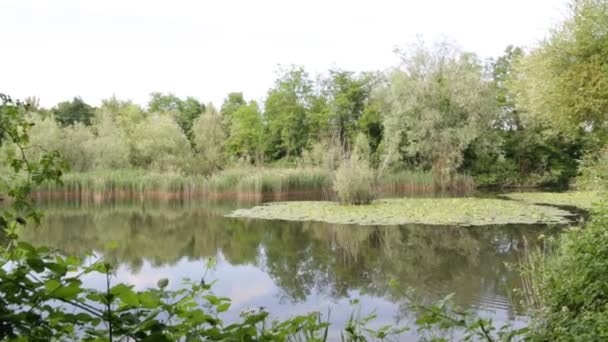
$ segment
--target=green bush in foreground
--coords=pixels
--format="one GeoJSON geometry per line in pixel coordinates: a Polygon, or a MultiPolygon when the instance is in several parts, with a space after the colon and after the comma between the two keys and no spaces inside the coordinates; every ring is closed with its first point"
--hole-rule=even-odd
{"type": "Polygon", "coordinates": [[[603,206],[598,206],[589,223],[583,228],[572,228],[553,241],[549,242],[549,252],[543,257],[537,259],[526,269],[534,287],[534,294],[540,307],[535,315],[535,326],[533,338],[546,341],[602,341],[608,339],[608,209],[603,206]]]}

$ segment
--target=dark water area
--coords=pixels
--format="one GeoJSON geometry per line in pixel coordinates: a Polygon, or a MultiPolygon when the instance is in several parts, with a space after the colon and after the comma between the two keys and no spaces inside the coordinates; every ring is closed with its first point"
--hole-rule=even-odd
{"type": "MultiPolygon", "coordinates": [[[[375,312],[378,317],[371,326],[380,326],[388,324],[409,325],[415,318],[405,295],[406,289],[411,288],[425,301],[433,301],[453,292],[456,304],[493,319],[499,325],[510,322],[519,325],[526,321],[526,309],[514,295],[514,290],[521,288],[522,282],[518,273],[506,265],[518,263],[526,248],[535,248],[539,235],[557,232],[560,228],[541,225],[512,225],[473,227],[412,225],[396,226],[371,226],[341,225],[313,222],[293,222],[224,218],[233,209],[254,206],[251,202],[223,201],[151,201],[121,200],[98,203],[70,201],[50,201],[38,204],[45,214],[41,227],[25,229],[23,237],[35,244],[53,246],[66,253],[83,255],[86,251],[94,251],[119,267],[114,282],[128,282],[141,289],[155,286],[160,278],[169,278],[171,288],[179,288],[182,278],[218,280],[213,289],[216,294],[232,298],[232,307],[223,317],[227,322],[236,318],[242,310],[264,307],[277,319],[315,311],[327,313],[331,309],[332,335],[335,339],[353,311],[350,300],[359,299],[363,313],[375,312]],[[218,262],[210,269],[206,269],[210,258],[218,262]],[[397,281],[397,289],[388,285],[391,280],[397,281]]],[[[100,277],[85,278],[86,286],[101,287],[105,280],[100,277]]],[[[404,341],[415,337],[415,328],[403,336],[404,341]]]]}

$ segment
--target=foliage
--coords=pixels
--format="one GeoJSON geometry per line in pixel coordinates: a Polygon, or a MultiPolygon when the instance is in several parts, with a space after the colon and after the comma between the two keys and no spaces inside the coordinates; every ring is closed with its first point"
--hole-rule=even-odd
{"type": "Polygon", "coordinates": [[[382,95],[388,109],[384,119],[386,154],[383,168],[389,164],[398,167],[419,168],[425,170],[432,170],[441,183],[448,184],[451,177],[456,173],[463,162],[463,153],[474,140],[489,129],[495,113],[492,97],[492,91],[482,66],[475,55],[462,52],[450,44],[444,43],[430,49],[420,45],[410,52],[401,52],[402,67],[393,71],[389,76],[389,82],[382,95]]]}
{"type": "Polygon", "coordinates": [[[262,149],[263,127],[261,116],[258,105],[255,101],[251,101],[249,104],[239,107],[235,112],[231,114],[230,125],[230,131],[228,140],[226,144],[227,149],[230,154],[240,158],[247,158],[252,161],[261,162],[262,154],[261,156],[262,149]]]}
{"type": "Polygon", "coordinates": [[[608,259],[608,241],[607,237],[608,215],[603,202],[594,213],[591,220],[584,228],[572,228],[561,235],[554,241],[550,241],[544,251],[544,257],[535,259],[533,272],[529,272],[531,266],[528,266],[528,273],[532,280],[540,307],[535,313],[535,323],[532,336],[532,340],[574,340],[579,341],[608,339],[608,310],[608,282],[606,270],[608,259]]]}
{"type": "Polygon", "coordinates": [[[267,136],[265,138],[267,152],[273,160],[284,156],[288,157],[294,155],[298,156],[307,144],[310,111],[309,107],[312,85],[308,75],[302,67],[292,67],[291,69],[283,71],[277,80],[274,88],[269,91],[264,104],[264,116],[266,123],[267,136]]]}
{"type": "Polygon", "coordinates": [[[576,181],[576,185],[584,189],[593,190],[599,190],[603,191],[607,190],[608,178],[608,147],[605,147],[596,153],[587,154],[582,160],[580,169],[580,175],[576,181]]]}
{"type": "Polygon", "coordinates": [[[605,86],[608,81],[608,70],[605,57],[608,52],[608,37],[605,33],[608,27],[608,7],[604,0],[573,0],[570,4],[570,12],[568,17],[538,48],[533,50],[518,66],[518,74],[514,83],[518,104],[527,110],[526,120],[547,123],[554,129],[573,136],[587,132],[599,136],[605,136],[606,132],[608,97],[605,86]]]}
{"type": "Polygon", "coordinates": [[[194,121],[192,129],[192,133],[195,152],[195,158],[200,162],[196,165],[198,173],[209,174],[222,168],[226,162],[226,158],[224,150],[224,146],[226,139],[226,135],[221,124],[221,118],[216,110],[209,104],[205,112],[194,121]]]}
{"type": "Polygon", "coordinates": [[[134,167],[151,168],[160,170],[179,169],[191,156],[190,144],[186,136],[182,131],[179,126],[170,116],[158,114],[151,116],[136,126],[132,135],[133,147],[132,163],[134,167]]]}
{"type": "Polygon", "coordinates": [[[333,188],[340,203],[357,205],[370,204],[375,196],[376,173],[369,166],[369,150],[368,146],[364,146],[367,142],[365,138],[359,140],[360,149],[355,149],[351,156],[345,159],[335,172],[335,178],[333,188]],[[368,151],[364,151],[365,147],[367,147],[368,151]]]}
{"type": "Polygon", "coordinates": [[[81,123],[85,125],[90,125],[94,116],[94,108],[87,104],[79,97],[74,97],[72,101],[67,101],[59,103],[58,105],[51,110],[58,122],[63,126],[68,126],[77,123],[81,123]]]}
{"type": "MultiPolygon", "coordinates": [[[[323,93],[327,97],[328,113],[328,127],[332,135],[336,136],[344,149],[348,149],[349,145],[353,142],[359,125],[359,121],[364,115],[369,99],[372,87],[375,80],[375,76],[370,74],[357,75],[352,72],[337,70],[331,70],[329,77],[324,83],[323,93]]],[[[365,120],[370,120],[371,113],[369,113],[365,120]]],[[[377,132],[367,132],[372,134],[377,132]]]]}
{"type": "Polygon", "coordinates": [[[234,113],[241,107],[247,104],[244,98],[242,93],[237,92],[233,92],[228,94],[222,105],[220,109],[220,113],[222,118],[222,123],[225,131],[229,133],[231,131],[232,117],[234,113]]]}
{"type": "Polygon", "coordinates": [[[183,100],[173,94],[164,94],[157,92],[150,93],[151,98],[148,104],[148,111],[151,113],[170,113],[184,133],[188,136],[190,136],[193,123],[196,118],[205,111],[205,105],[192,97],[188,97],[183,100]]]}
{"type": "Polygon", "coordinates": [[[0,93],[0,148],[10,144],[15,147],[14,153],[10,153],[4,157],[3,162],[10,167],[10,171],[0,174],[0,192],[2,196],[9,195],[12,199],[11,207],[7,209],[3,207],[0,216],[0,228],[5,229],[8,237],[13,237],[18,225],[24,225],[28,218],[39,221],[39,215],[33,208],[28,200],[28,196],[34,186],[40,185],[48,181],[59,183],[65,164],[60,158],[56,151],[46,151],[33,160],[29,158],[26,151],[30,142],[29,133],[33,125],[25,116],[27,109],[21,102],[12,100],[9,96],[0,93]]]}

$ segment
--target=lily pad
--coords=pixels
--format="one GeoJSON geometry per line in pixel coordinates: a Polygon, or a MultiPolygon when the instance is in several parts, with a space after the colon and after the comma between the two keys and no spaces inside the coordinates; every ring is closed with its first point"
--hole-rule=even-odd
{"type": "Polygon", "coordinates": [[[582,209],[589,210],[593,208],[595,204],[599,202],[601,198],[599,192],[591,191],[573,191],[569,192],[563,192],[559,193],[551,192],[533,192],[511,193],[504,196],[516,200],[534,204],[541,204],[576,207],[582,209]]]}
{"type": "Polygon", "coordinates": [[[375,201],[369,205],[342,205],[334,202],[318,201],[276,202],[247,209],[239,209],[226,216],[230,217],[298,221],[319,221],[338,224],[378,225],[424,224],[431,225],[453,225],[476,226],[482,225],[551,223],[564,224],[569,222],[568,217],[573,215],[569,212],[558,208],[537,205],[516,201],[482,198],[403,198],[401,199],[384,199],[375,201]]]}

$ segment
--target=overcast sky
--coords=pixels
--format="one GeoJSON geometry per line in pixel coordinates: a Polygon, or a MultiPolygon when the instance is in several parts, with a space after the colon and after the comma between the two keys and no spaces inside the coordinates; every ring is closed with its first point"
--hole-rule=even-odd
{"type": "Polygon", "coordinates": [[[368,1],[290,0],[217,0],[213,1],[195,0],[0,0],[0,90],[17,98],[36,95],[46,107],[78,95],[93,105],[113,95],[145,105],[151,91],[172,92],[179,96],[193,96],[219,105],[228,92],[242,91],[248,99],[262,99],[273,82],[278,65],[300,64],[313,74],[335,68],[355,71],[382,70],[398,64],[393,48],[407,46],[420,36],[429,43],[448,36],[466,50],[478,53],[483,58],[497,56],[510,44],[531,47],[543,38],[566,15],[566,0],[373,0],[368,1]]]}

